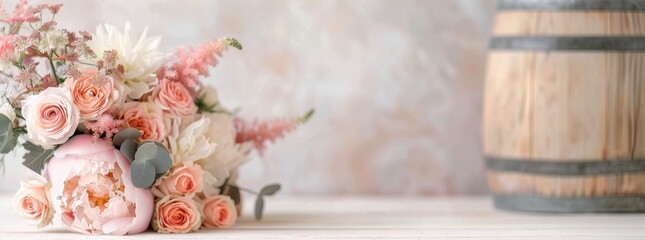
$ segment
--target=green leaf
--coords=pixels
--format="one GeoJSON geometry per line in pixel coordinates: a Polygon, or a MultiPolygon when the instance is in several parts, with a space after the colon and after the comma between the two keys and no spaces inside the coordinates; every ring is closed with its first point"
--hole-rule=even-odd
{"type": "Polygon", "coordinates": [[[24,160],[23,164],[30,169],[39,174],[40,174],[45,164],[53,155],[54,149],[45,149],[28,141],[23,144],[23,146],[27,152],[24,156],[24,160]]]}
{"type": "Polygon", "coordinates": [[[281,188],[280,184],[269,184],[271,185],[266,186],[260,191],[260,195],[264,195],[269,196],[273,195],[278,191],[281,189],[281,188]]]}
{"type": "Polygon", "coordinates": [[[299,124],[304,124],[308,122],[314,114],[315,113],[315,109],[310,109],[310,110],[298,119],[298,121],[301,123],[299,124]]]}
{"type": "Polygon", "coordinates": [[[158,174],[165,173],[172,167],[173,163],[172,159],[166,147],[162,145],[162,144],[158,142],[154,142],[157,147],[157,153],[154,159],[153,163],[158,174]]]}
{"type": "Polygon", "coordinates": [[[11,120],[6,116],[0,113],[0,153],[8,153],[14,149],[17,143],[17,135],[13,130],[13,124],[11,120]]]}
{"type": "Polygon", "coordinates": [[[123,144],[120,144],[120,150],[126,157],[130,162],[134,161],[135,157],[135,155],[138,145],[133,139],[126,139],[126,140],[121,143],[123,144]]]}
{"type": "Polygon", "coordinates": [[[134,156],[135,160],[150,161],[154,165],[157,174],[164,173],[168,171],[172,165],[172,160],[167,149],[161,143],[148,141],[140,144],[134,156]]]}
{"type": "Polygon", "coordinates": [[[157,154],[157,149],[158,151],[157,145],[150,141],[140,143],[135,154],[135,160],[148,160],[154,158],[157,154]]]}
{"type": "Polygon", "coordinates": [[[155,175],[155,180],[156,180],[164,176],[166,174],[164,173],[159,173],[155,175]]]}
{"type": "Polygon", "coordinates": [[[225,38],[225,41],[228,46],[234,47],[238,49],[238,50],[242,50],[243,48],[240,42],[237,40],[233,38],[225,38]]]}
{"type": "Polygon", "coordinates": [[[263,215],[264,201],[263,197],[260,193],[257,198],[256,200],[255,209],[255,219],[257,220],[261,220],[263,215]]]}
{"type": "Polygon", "coordinates": [[[154,166],[151,161],[140,160],[136,160],[132,162],[131,169],[131,181],[135,187],[144,189],[150,187],[154,183],[155,179],[155,170],[154,166]]]}
{"type": "Polygon", "coordinates": [[[113,144],[117,146],[120,146],[125,140],[130,139],[137,139],[141,137],[141,132],[135,128],[127,128],[117,133],[113,138],[113,144]]]}

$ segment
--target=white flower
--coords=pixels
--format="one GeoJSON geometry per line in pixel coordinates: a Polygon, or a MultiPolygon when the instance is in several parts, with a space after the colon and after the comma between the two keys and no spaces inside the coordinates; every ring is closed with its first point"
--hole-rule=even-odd
{"type": "Polygon", "coordinates": [[[124,66],[125,72],[122,79],[131,90],[128,96],[133,99],[137,99],[152,89],[156,83],[156,79],[155,72],[163,65],[166,54],[158,50],[161,40],[161,36],[147,37],[147,27],[139,37],[132,36],[130,24],[126,23],[123,33],[115,27],[107,24],[98,26],[96,33],[93,38],[89,43],[91,47],[100,57],[104,51],[115,50],[119,53],[117,63],[124,66]]]}
{"type": "Polygon", "coordinates": [[[178,127],[175,125],[173,130],[168,137],[168,145],[169,151],[175,163],[187,162],[191,162],[205,158],[211,155],[215,150],[217,145],[208,138],[205,134],[209,130],[210,122],[210,118],[202,118],[186,126],[179,134],[178,127]]]}
{"type": "Polygon", "coordinates": [[[243,164],[247,159],[246,155],[251,149],[252,145],[239,145],[235,143],[236,131],[233,122],[228,115],[224,114],[213,113],[213,114],[205,114],[206,119],[210,119],[210,124],[205,136],[218,146],[213,153],[207,157],[197,162],[197,164],[200,164],[205,171],[211,173],[218,181],[218,185],[222,183],[229,176],[231,171],[243,164]]]}
{"type": "Polygon", "coordinates": [[[80,114],[78,109],[73,103],[70,92],[67,88],[57,87],[50,87],[36,95],[32,95],[23,100],[21,112],[25,120],[28,140],[44,148],[50,149],[59,144],[65,143],[74,133],[80,121],[80,114]]]}
{"type": "Polygon", "coordinates": [[[65,31],[56,29],[57,30],[52,30],[45,32],[45,34],[43,39],[40,43],[40,48],[41,50],[46,52],[50,50],[55,50],[64,48],[69,42],[68,35],[65,31]]]}

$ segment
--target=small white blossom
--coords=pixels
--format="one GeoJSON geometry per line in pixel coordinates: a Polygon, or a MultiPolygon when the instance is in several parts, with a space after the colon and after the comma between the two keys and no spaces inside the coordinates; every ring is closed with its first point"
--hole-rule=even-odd
{"type": "Polygon", "coordinates": [[[55,50],[64,48],[69,42],[68,36],[66,32],[62,30],[56,29],[57,30],[52,30],[45,32],[45,35],[43,39],[40,44],[40,49],[46,51],[51,50],[55,50]]]}

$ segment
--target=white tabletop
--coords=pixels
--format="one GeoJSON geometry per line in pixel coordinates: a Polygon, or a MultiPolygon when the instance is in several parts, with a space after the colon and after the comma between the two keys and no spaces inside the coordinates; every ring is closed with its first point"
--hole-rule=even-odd
{"type": "MultiPolygon", "coordinates": [[[[252,219],[252,198],[247,204],[242,218],[234,228],[223,230],[202,230],[195,233],[179,235],[158,234],[150,232],[126,239],[256,239],[260,238],[271,239],[361,238],[365,239],[384,238],[402,239],[406,238],[467,239],[480,239],[484,238],[497,239],[552,239],[556,238],[577,239],[645,239],[645,214],[533,214],[498,211],[491,208],[490,199],[485,197],[435,198],[324,197],[283,197],[268,198],[264,221],[259,222],[252,219]]],[[[39,230],[20,222],[10,205],[10,196],[0,196],[0,239],[86,239],[87,236],[67,232],[61,227],[52,226],[39,230]]],[[[106,236],[105,239],[122,238],[106,236]]]]}

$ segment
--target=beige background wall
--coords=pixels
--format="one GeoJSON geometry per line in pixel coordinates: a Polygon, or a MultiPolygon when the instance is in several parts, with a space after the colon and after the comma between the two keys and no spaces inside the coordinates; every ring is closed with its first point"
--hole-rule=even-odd
{"type": "MultiPolygon", "coordinates": [[[[243,168],[241,184],[254,188],[269,182],[281,182],[287,194],[447,194],[482,193],[486,191],[480,144],[481,100],[487,38],[494,10],[494,0],[425,0],[337,1],[333,0],[207,1],[72,0],[66,1],[59,19],[60,25],[73,29],[85,29],[93,32],[97,23],[106,22],[122,27],[128,19],[137,31],[148,25],[152,34],[163,34],[165,49],[225,36],[237,37],[246,48],[240,52],[229,51],[208,81],[217,86],[224,101],[231,107],[241,106],[243,116],[292,116],[315,106],[317,114],[310,123],[270,148],[262,160],[254,160],[243,168]]],[[[8,169],[1,181],[1,189],[11,189],[15,184],[17,160],[9,158],[8,169]]]]}

